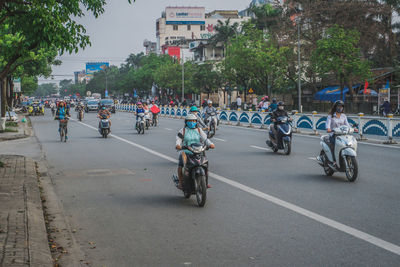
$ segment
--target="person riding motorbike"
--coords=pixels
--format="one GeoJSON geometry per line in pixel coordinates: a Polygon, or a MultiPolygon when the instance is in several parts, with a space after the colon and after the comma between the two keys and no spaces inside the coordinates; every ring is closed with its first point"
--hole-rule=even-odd
{"type": "Polygon", "coordinates": [[[326,123],[326,129],[329,134],[330,132],[329,139],[330,144],[334,149],[335,142],[335,138],[332,132],[333,129],[341,126],[344,125],[351,127],[349,123],[348,124],[347,116],[343,113],[344,109],[344,102],[340,100],[337,100],[333,105],[328,115],[326,123]]]}
{"type": "MultiPolygon", "coordinates": [[[[207,134],[201,129],[198,127],[198,123],[197,118],[194,114],[188,114],[185,119],[185,126],[178,133],[176,137],[176,149],[180,151],[182,148],[182,146],[189,146],[196,143],[205,143],[209,148],[214,149],[215,145],[207,138],[207,134]]],[[[191,154],[192,152],[188,150],[182,150],[179,157],[178,170],[179,188],[182,189],[183,187],[183,174],[184,160],[185,154],[191,154]]],[[[208,185],[206,186],[209,188],[212,186],[208,185]]]]}
{"type": "Polygon", "coordinates": [[[207,103],[208,105],[205,109],[204,111],[205,115],[205,120],[204,118],[205,123],[208,123],[208,119],[211,115],[213,113],[217,113],[217,112],[216,108],[212,106],[212,101],[210,100],[209,99],[207,103]]]}
{"type": "Polygon", "coordinates": [[[55,115],[56,107],[56,105],[53,101],[52,103],[51,101],[50,106],[52,113],[53,117],[55,115]]]}
{"type": "MultiPolygon", "coordinates": [[[[276,142],[277,130],[277,118],[280,117],[284,116],[288,117],[288,113],[287,112],[284,108],[285,108],[285,105],[283,101],[279,101],[277,104],[277,108],[271,115],[271,121],[274,123],[270,125],[270,130],[272,131],[273,135],[273,141],[276,142]]],[[[293,119],[289,118],[290,121],[293,119]]]]}
{"type": "Polygon", "coordinates": [[[189,114],[192,114],[196,116],[197,120],[198,123],[203,130],[207,130],[208,128],[208,127],[199,115],[197,106],[192,106],[189,111],[189,114]]]}
{"type": "Polygon", "coordinates": [[[273,112],[278,109],[276,108],[278,107],[276,98],[274,98],[273,97],[272,102],[269,107],[269,109],[272,113],[273,112]]]}
{"type": "MultiPolygon", "coordinates": [[[[98,115],[98,117],[101,119],[104,114],[108,120],[111,116],[111,114],[108,110],[103,104],[99,110],[98,115]]],[[[109,120],[109,125],[111,129],[111,120],[109,120]]],[[[99,121],[99,128],[101,128],[101,121],[99,121]]]]}
{"type": "Polygon", "coordinates": [[[138,118],[140,113],[146,114],[145,113],[145,108],[144,110],[142,103],[140,102],[138,102],[136,103],[137,107],[135,112],[136,118],[136,129],[138,125],[138,118]]]}
{"type": "Polygon", "coordinates": [[[60,101],[60,102],[57,109],[55,119],[58,120],[59,120],[59,127],[58,131],[60,132],[61,130],[62,123],[65,123],[65,140],[69,139],[68,138],[67,133],[68,135],[67,124],[68,117],[70,117],[69,108],[68,110],[64,101],[60,101]],[[60,122],[63,121],[65,122],[60,122]]]}

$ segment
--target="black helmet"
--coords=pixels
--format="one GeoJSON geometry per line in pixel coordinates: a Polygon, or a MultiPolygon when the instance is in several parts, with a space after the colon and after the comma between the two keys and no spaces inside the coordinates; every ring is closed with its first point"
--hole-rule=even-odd
{"type": "Polygon", "coordinates": [[[275,103],[277,101],[276,98],[274,98],[271,100],[275,103]]]}
{"type": "Polygon", "coordinates": [[[280,106],[284,106],[285,105],[283,101],[279,101],[277,105],[280,106]]]}
{"type": "Polygon", "coordinates": [[[338,100],[333,104],[336,106],[344,106],[344,102],[342,100],[338,100]]]}

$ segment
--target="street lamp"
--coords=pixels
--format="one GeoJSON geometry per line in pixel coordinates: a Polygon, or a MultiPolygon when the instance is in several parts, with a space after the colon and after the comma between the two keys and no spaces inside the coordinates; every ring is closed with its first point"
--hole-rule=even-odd
{"type": "Polygon", "coordinates": [[[181,100],[183,104],[184,100],[184,51],[182,47],[182,100],[181,100]]]}
{"type": "Polygon", "coordinates": [[[298,31],[298,110],[300,114],[302,112],[301,101],[301,64],[300,47],[300,19],[298,16],[295,21],[297,25],[298,31]]]}

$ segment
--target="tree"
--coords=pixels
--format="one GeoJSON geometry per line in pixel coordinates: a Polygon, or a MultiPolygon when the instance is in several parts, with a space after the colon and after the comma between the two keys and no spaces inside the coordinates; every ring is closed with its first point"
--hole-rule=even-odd
{"type": "Polygon", "coordinates": [[[197,90],[192,93],[195,93],[204,92],[208,94],[208,99],[210,93],[215,92],[216,89],[221,88],[222,84],[219,73],[217,72],[216,68],[212,62],[205,62],[204,64],[194,65],[193,80],[193,84],[194,88],[198,88],[201,89],[197,91],[197,90]]]}
{"type": "Polygon", "coordinates": [[[341,99],[343,99],[343,90],[345,85],[349,87],[349,91],[353,96],[352,83],[355,79],[364,80],[370,76],[370,66],[368,61],[361,58],[361,55],[359,46],[360,34],[355,30],[346,30],[336,25],[328,29],[323,39],[319,40],[317,43],[317,48],[313,53],[312,61],[315,64],[316,72],[322,76],[330,73],[334,73],[340,85],[341,95],[341,99]]]}
{"type": "Polygon", "coordinates": [[[37,96],[42,97],[46,96],[50,96],[52,94],[56,94],[57,92],[57,86],[53,83],[47,83],[39,85],[37,90],[35,91],[34,95],[37,96]]]}
{"type": "Polygon", "coordinates": [[[216,34],[212,36],[209,40],[210,44],[211,44],[216,47],[221,44],[222,44],[223,49],[223,53],[225,54],[225,50],[227,46],[229,39],[239,34],[239,23],[236,22],[232,24],[230,24],[230,19],[229,19],[224,22],[218,19],[218,23],[215,27],[216,34]]]}
{"type": "Polygon", "coordinates": [[[25,76],[21,78],[21,90],[24,95],[32,95],[38,88],[38,79],[35,77],[27,77],[25,76]]]}

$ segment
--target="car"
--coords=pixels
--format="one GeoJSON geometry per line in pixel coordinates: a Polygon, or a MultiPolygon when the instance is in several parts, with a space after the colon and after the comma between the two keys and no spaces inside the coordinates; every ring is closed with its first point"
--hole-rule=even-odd
{"type": "Polygon", "coordinates": [[[116,112],[115,107],[114,101],[111,99],[101,99],[99,104],[100,106],[104,105],[110,112],[114,113],[116,112]]]}
{"type": "Polygon", "coordinates": [[[85,112],[96,111],[98,111],[99,105],[99,101],[97,100],[89,100],[85,105],[85,112]]]}
{"type": "Polygon", "coordinates": [[[18,121],[18,117],[16,113],[13,111],[8,112],[7,110],[6,115],[6,121],[18,122],[16,121],[18,121]]]}

